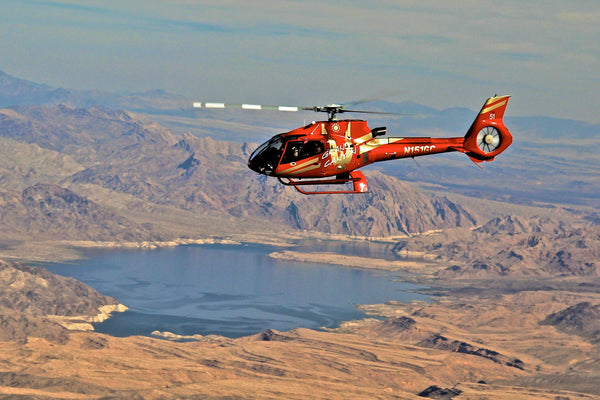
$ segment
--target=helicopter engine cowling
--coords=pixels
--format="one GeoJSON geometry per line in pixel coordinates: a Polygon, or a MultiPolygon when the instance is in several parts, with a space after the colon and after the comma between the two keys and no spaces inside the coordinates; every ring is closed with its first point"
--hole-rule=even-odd
{"type": "Polygon", "coordinates": [[[378,136],[384,136],[387,132],[387,127],[376,127],[371,130],[372,137],[374,138],[378,136]]]}

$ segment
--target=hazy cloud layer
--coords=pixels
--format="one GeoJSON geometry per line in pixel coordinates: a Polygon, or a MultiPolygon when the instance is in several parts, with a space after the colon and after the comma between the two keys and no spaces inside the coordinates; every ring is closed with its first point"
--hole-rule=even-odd
{"type": "Polygon", "coordinates": [[[596,1],[464,1],[460,2],[418,1],[258,1],[133,1],[5,0],[0,18],[0,68],[11,74],[56,86],[131,91],[160,88],[201,99],[310,105],[364,98],[381,92],[403,91],[399,97],[442,108],[454,106],[479,107],[484,98],[495,93],[514,94],[510,109],[512,115],[550,115],[600,122],[594,99],[599,88],[600,3],[596,1]]]}

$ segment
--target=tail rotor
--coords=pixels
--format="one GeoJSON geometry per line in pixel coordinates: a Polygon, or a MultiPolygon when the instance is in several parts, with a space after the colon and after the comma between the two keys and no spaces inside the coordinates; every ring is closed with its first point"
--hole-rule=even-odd
{"type": "Polygon", "coordinates": [[[462,147],[456,149],[467,154],[474,162],[491,161],[497,155],[509,147],[512,142],[512,137],[509,131],[504,124],[503,117],[510,96],[495,96],[487,100],[465,136],[462,147]]]}
{"type": "Polygon", "coordinates": [[[501,136],[499,130],[492,126],[486,126],[480,130],[477,136],[477,144],[479,149],[485,153],[491,153],[495,151],[499,147],[501,143],[501,136]]]}

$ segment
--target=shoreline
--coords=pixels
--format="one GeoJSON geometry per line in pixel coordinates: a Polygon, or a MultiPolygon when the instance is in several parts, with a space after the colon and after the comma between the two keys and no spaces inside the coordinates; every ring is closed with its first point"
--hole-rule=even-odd
{"type": "Polygon", "coordinates": [[[45,317],[59,324],[69,331],[95,331],[92,323],[100,323],[112,317],[112,314],[118,312],[124,312],[128,310],[128,307],[120,303],[117,304],[109,304],[98,307],[98,313],[94,316],[85,316],[87,315],[73,316],[45,315],[45,317]]]}
{"type": "Polygon", "coordinates": [[[183,238],[161,241],[120,242],[116,241],[72,240],[62,240],[22,241],[15,243],[9,248],[0,250],[0,259],[21,262],[33,265],[47,263],[73,262],[84,258],[83,252],[91,249],[124,250],[151,250],[188,245],[208,245],[212,244],[235,245],[241,245],[245,242],[227,237],[205,237],[195,239],[183,238]]]}
{"type": "MultiPolygon", "coordinates": [[[[315,240],[327,242],[342,242],[351,243],[362,242],[367,244],[371,243],[392,244],[402,237],[364,237],[340,235],[332,235],[300,231],[274,237],[258,234],[238,234],[223,236],[210,236],[194,238],[177,238],[169,240],[119,241],[85,240],[21,240],[13,242],[10,246],[0,249],[0,259],[30,263],[46,263],[75,261],[83,258],[81,252],[90,249],[138,250],[151,250],[188,245],[209,245],[213,244],[232,245],[254,244],[272,246],[282,248],[293,248],[297,246],[297,241],[308,240],[315,240]]],[[[324,262],[330,264],[336,264],[333,262],[324,262]]],[[[420,254],[415,258],[421,258],[420,254]]]]}
{"type": "MultiPolygon", "coordinates": [[[[234,370],[240,366],[237,352],[226,363],[223,352],[252,348],[260,355],[269,348],[269,361],[261,357],[255,366],[262,380],[265,368],[280,368],[287,353],[297,348],[299,354],[312,354],[325,343],[331,343],[326,354],[339,349],[331,358],[324,357],[325,365],[347,365],[349,369],[365,363],[365,353],[378,355],[374,362],[395,362],[390,376],[398,373],[397,365],[411,365],[400,372],[417,371],[412,379],[420,389],[425,377],[442,373],[470,394],[489,396],[493,393],[504,393],[502,388],[512,387],[509,398],[515,396],[515,390],[531,390],[531,398],[558,399],[557,392],[579,399],[596,398],[598,373],[588,367],[599,360],[588,337],[582,336],[585,332],[565,332],[559,327],[542,323],[550,316],[586,304],[590,310],[600,301],[600,291],[579,284],[580,280],[589,284],[588,278],[550,279],[531,285],[512,287],[509,280],[523,281],[517,277],[498,278],[458,279],[453,283],[433,274],[447,264],[446,260],[431,259],[424,253],[405,253],[409,260],[392,260],[346,255],[330,252],[310,252],[310,247],[307,252],[288,249],[273,250],[268,256],[274,259],[404,273],[400,279],[435,287],[431,302],[414,301],[408,302],[389,301],[379,304],[359,304],[356,308],[364,314],[363,318],[339,322],[335,327],[321,330],[298,328],[283,332],[270,330],[234,339],[217,335],[181,335],[165,330],[124,338],[94,333],[93,323],[110,318],[112,313],[125,311],[126,307],[120,304],[101,306],[96,316],[70,317],[46,316],[46,320],[56,322],[71,332],[69,344],[73,344],[75,351],[82,351],[80,359],[95,365],[95,355],[115,357],[115,351],[123,351],[124,367],[148,359],[148,349],[154,349],[158,357],[156,371],[164,377],[165,348],[173,349],[171,354],[180,354],[181,348],[200,352],[199,359],[206,358],[206,364],[222,373],[224,365],[234,370]],[[365,346],[356,358],[342,359],[352,353],[339,345],[345,340],[350,349],[365,346]],[[442,357],[449,365],[440,371],[438,366],[442,357]],[[285,342],[285,348],[278,343],[264,345],[267,340],[285,342]],[[445,346],[459,345],[460,352],[445,346]],[[513,368],[515,359],[522,368],[513,368]]],[[[188,239],[158,242],[125,243],[84,241],[64,241],[51,243],[73,248],[138,249],[148,250],[160,247],[194,244],[224,244],[265,243],[256,239],[212,238],[188,239]]],[[[173,377],[182,370],[181,365],[173,363],[173,377]]],[[[114,372],[119,378],[130,369],[114,372]]],[[[447,386],[442,379],[429,383],[447,386]]],[[[47,351],[54,357],[56,350],[54,346],[47,351]]],[[[28,340],[30,347],[42,340],[28,340]]],[[[68,363],[73,363],[73,358],[67,355],[68,363]]]]}
{"type": "Polygon", "coordinates": [[[222,244],[229,245],[241,245],[242,242],[231,239],[225,238],[207,237],[209,238],[194,239],[182,238],[165,241],[152,241],[130,242],[102,241],[65,241],[59,242],[66,246],[71,247],[85,249],[143,249],[152,250],[160,248],[173,247],[188,245],[222,244]]]}
{"type": "MultiPolygon", "coordinates": [[[[409,259],[399,259],[393,260],[352,255],[346,255],[334,252],[320,251],[311,252],[310,249],[299,251],[292,249],[298,245],[292,241],[305,240],[328,240],[334,242],[358,242],[373,243],[375,239],[362,239],[337,236],[325,238],[321,235],[290,235],[286,237],[268,238],[263,236],[239,235],[237,237],[229,236],[224,237],[182,238],[165,241],[152,241],[128,242],[79,240],[45,241],[43,245],[70,251],[72,257],[59,259],[52,257],[34,261],[29,258],[28,262],[32,264],[48,262],[64,262],[75,261],[84,257],[85,250],[92,249],[123,250],[152,250],[162,248],[190,245],[211,245],[215,244],[239,246],[246,244],[254,244],[279,246],[285,249],[270,252],[267,256],[273,259],[302,263],[309,263],[340,266],[350,268],[398,273],[401,280],[429,286],[431,290],[439,294],[440,290],[447,294],[463,287],[468,287],[474,280],[469,279],[453,285],[435,276],[436,273],[446,268],[447,260],[436,260],[433,255],[422,253],[402,253],[409,259]]],[[[117,308],[104,313],[101,306],[99,315],[93,316],[62,317],[48,316],[70,330],[94,331],[92,323],[101,322],[111,317],[112,312],[122,312],[127,310],[126,305],[105,305],[117,308]],[[96,319],[103,316],[102,320],[96,319]]],[[[40,242],[26,242],[32,247],[40,242]]]]}
{"type": "Polygon", "coordinates": [[[417,260],[390,260],[379,258],[375,258],[340,254],[331,252],[304,252],[289,250],[285,250],[270,253],[269,257],[282,260],[309,263],[315,263],[341,266],[360,269],[377,270],[396,272],[403,272],[411,274],[419,275],[423,278],[430,278],[431,274],[439,270],[441,266],[427,259],[417,260]]]}
{"type": "MultiPolygon", "coordinates": [[[[292,243],[291,238],[277,238],[280,240],[260,240],[267,238],[254,236],[241,238],[221,237],[212,237],[197,239],[182,238],[168,241],[119,242],[113,241],[72,241],[74,240],[52,242],[52,244],[65,248],[70,248],[84,251],[89,249],[126,250],[152,250],[160,248],[173,247],[189,245],[208,245],[217,244],[239,246],[246,244],[276,245],[280,247],[295,247],[299,243],[292,243]]],[[[333,265],[374,270],[413,273],[423,274],[423,263],[414,261],[391,261],[380,258],[372,258],[357,256],[346,256],[336,253],[313,253],[306,250],[296,251],[285,249],[265,254],[270,258],[290,261],[311,262],[325,266],[333,265]]],[[[51,318],[69,330],[95,331],[92,323],[102,322],[111,317],[110,313],[127,311],[127,306],[120,304],[106,312],[93,316],[59,317],[51,316],[51,318]]],[[[169,340],[203,340],[200,335],[183,336],[169,332],[152,332],[149,336],[169,340]]],[[[400,279],[413,283],[418,282],[418,277],[406,277],[400,279]]],[[[294,237],[295,241],[303,238],[294,237]]],[[[329,239],[333,241],[341,241],[338,239],[329,239]]],[[[83,253],[79,253],[81,257],[83,253]]]]}

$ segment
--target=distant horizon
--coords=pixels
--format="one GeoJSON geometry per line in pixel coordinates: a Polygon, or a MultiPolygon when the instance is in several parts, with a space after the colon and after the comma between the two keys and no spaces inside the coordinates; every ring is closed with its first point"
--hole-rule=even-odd
{"type": "Polygon", "coordinates": [[[234,103],[283,104],[328,104],[367,98],[383,93],[395,92],[394,100],[408,100],[442,109],[453,107],[474,107],[495,93],[513,95],[510,112],[514,116],[541,115],[599,123],[600,118],[594,99],[599,86],[600,55],[597,44],[600,33],[600,3],[587,0],[574,0],[570,2],[532,0],[526,3],[510,0],[496,4],[476,2],[446,3],[429,0],[419,2],[384,0],[367,3],[354,1],[272,0],[250,3],[239,0],[164,1],[145,0],[142,7],[135,1],[104,2],[96,0],[5,0],[0,18],[0,32],[3,42],[0,52],[1,68],[33,82],[44,82],[54,87],[137,93],[159,88],[197,100],[222,99],[234,103]]]}
{"type": "MultiPolygon", "coordinates": [[[[27,82],[31,84],[43,86],[53,90],[69,90],[85,92],[89,91],[91,92],[96,91],[103,93],[121,96],[150,93],[155,92],[162,92],[174,96],[181,96],[190,102],[189,107],[192,108],[192,102],[197,100],[181,93],[173,92],[163,88],[150,88],[139,91],[116,91],[93,88],[62,87],[54,86],[45,82],[39,82],[24,78],[17,75],[0,67],[0,74],[3,73],[15,79],[27,82]]],[[[455,108],[473,111],[479,110],[479,105],[474,107],[464,106],[452,106],[444,108],[438,108],[433,105],[419,102],[408,99],[397,101],[383,97],[365,101],[365,104],[380,101],[398,105],[405,104],[414,104],[423,107],[431,108],[437,111],[443,111],[455,108]]],[[[509,115],[505,118],[533,118],[537,117],[579,122],[586,123],[592,125],[600,125],[600,122],[593,122],[570,118],[563,118],[550,115],[541,115],[509,115]]],[[[500,93],[485,95],[481,97],[481,102],[488,98],[500,93]]],[[[303,106],[320,106],[326,104],[304,104],[303,106]]],[[[216,99],[217,100],[229,103],[226,99],[216,99]]],[[[284,104],[288,106],[293,104],[284,104]]],[[[210,101],[215,99],[209,99],[210,101]]]]}

